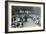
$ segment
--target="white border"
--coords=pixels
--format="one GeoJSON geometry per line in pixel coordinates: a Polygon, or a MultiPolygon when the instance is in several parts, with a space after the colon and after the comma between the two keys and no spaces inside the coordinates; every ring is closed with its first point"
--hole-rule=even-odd
{"type": "Polygon", "coordinates": [[[22,31],[26,30],[24,31],[28,30],[32,30],[30,31],[35,30],[39,30],[43,29],[43,5],[41,4],[42,5],[38,4],[30,4],[26,3],[28,4],[24,3],[18,3],[14,2],[16,3],[12,2],[8,2],[8,30],[9,32],[16,31],[22,31]],[[36,27],[28,28],[11,28],[11,8],[12,10],[11,6],[30,6],[37,7],[41,7],[41,27],[37,27],[36,25],[36,27]]]}

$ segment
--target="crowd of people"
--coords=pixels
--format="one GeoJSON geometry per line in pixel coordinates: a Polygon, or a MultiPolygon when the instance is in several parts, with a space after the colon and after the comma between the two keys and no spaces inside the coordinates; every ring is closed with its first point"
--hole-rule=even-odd
{"type": "Polygon", "coordinates": [[[23,23],[27,22],[28,18],[30,17],[34,22],[34,23],[39,24],[40,24],[40,16],[36,15],[38,16],[34,15],[28,16],[27,15],[23,16],[23,14],[20,18],[16,17],[15,19],[13,16],[12,21],[12,26],[18,28],[16,27],[21,27],[19,28],[23,27],[23,23]],[[31,17],[32,17],[33,18],[31,18],[31,17]]]}

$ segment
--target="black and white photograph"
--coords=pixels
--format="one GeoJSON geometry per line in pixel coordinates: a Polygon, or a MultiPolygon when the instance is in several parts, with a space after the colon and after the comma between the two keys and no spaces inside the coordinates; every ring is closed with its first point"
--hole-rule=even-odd
{"type": "Polygon", "coordinates": [[[30,6],[32,7],[26,6],[28,7],[24,6],[12,6],[12,21],[11,26],[15,28],[28,28],[35,27],[36,26],[41,27],[41,21],[40,23],[41,17],[41,8],[39,7],[34,7],[30,6]]]}
{"type": "Polygon", "coordinates": [[[26,3],[22,2],[7,2],[8,4],[8,10],[7,8],[8,12],[8,32],[12,32],[21,31],[35,31],[44,30],[44,8],[43,10],[44,6],[44,3],[37,3],[33,2],[35,3],[31,2],[33,3],[29,2],[31,3],[25,2],[26,3]]]}

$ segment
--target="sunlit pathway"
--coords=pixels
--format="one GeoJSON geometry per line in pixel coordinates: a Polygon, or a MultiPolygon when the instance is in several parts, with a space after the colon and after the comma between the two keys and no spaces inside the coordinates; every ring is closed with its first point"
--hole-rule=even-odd
{"type": "Polygon", "coordinates": [[[29,28],[32,27],[39,26],[37,25],[36,25],[34,21],[30,18],[28,18],[28,21],[24,23],[24,27],[23,25],[24,28],[29,27],[29,28]]]}

